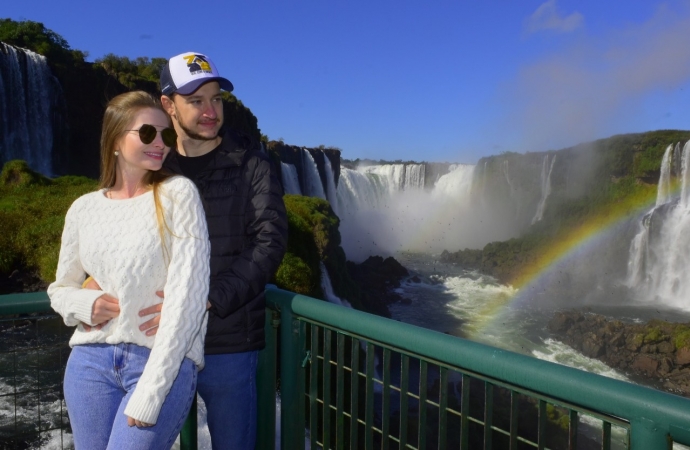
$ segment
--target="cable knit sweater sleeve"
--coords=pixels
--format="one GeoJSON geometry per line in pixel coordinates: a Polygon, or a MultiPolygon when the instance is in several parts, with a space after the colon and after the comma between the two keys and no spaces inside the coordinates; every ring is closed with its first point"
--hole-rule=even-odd
{"type": "Polygon", "coordinates": [[[150,424],[156,423],[160,409],[176,377],[183,359],[198,335],[205,335],[207,318],[206,307],[210,277],[209,260],[210,247],[204,212],[198,192],[192,182],[185,178],[176,177],[164,185],[166,189],[160,193],[169,197],[171,210],[168,215],[170,231],[167,235],[170,262],[169,262],[161,320],[147,364],[124,412],[128,416],[150,424]]]}
{"type": "Polygon", "coordinates": [[[66,325],[75,326],[82,322],[92,325],[91,318],[93,303],[105,292],[98,290],[92,290],[82,289],[82,284],[85,278],[85,271],[82,265],[80,256],[78,223],[81,209],[84,203],[83,197],[73,203],[67,213],[62,236],[56,280],[48,288],[48,294],[51,300],[51,307],[62,316],[66,325]]]}

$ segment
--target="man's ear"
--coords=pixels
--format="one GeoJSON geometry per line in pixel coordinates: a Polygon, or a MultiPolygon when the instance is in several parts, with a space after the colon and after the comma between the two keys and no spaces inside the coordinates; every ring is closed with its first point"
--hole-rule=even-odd
{"type": "Polygon", "coordinates": [[[163,107],[163,109],[167,112],[169,116],[174,117],[175,117],[175,107],[173,99],[165,95],[161,95],[161,103],[163,107]]]}

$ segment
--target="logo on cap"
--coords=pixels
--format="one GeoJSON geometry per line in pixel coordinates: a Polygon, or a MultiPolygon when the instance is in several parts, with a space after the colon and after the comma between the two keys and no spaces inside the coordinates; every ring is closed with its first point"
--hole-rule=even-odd
{"type": "Polygon", "coordinates": [[[212,74],[212,70],[210,65],[206,59],[204,55],[193,54],[189,55],[183,56],[183,59],[187,62],[187,66],[189,69],[191,75],[194,75],[202,73],[207,73],[212,74]]]}

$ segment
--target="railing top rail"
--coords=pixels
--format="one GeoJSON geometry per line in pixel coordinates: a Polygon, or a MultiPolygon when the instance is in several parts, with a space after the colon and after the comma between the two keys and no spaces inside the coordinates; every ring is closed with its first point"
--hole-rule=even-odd
{"type": "Polygon", "coordinates": [[[38,312],[45,312],[51,310],[50,301],[46,292],[36,292],[32,293],[20,293],[16,294],[0,295],[0,316],[7,315],[22,314],[38,312]]]}
{"type": "Polygon", "coordinates": [[[349,309],[301,295],[271,287],[268,291],[267,301],[281,308],[290,308],[293,314],[357,335],[363,336],[409,353],[419,355],[537,392],[582,406],[595,411],[628,419],[632,424],[655,422],[664,426],[674,436],[687,441],[690,437],[690,399],[542,360],[407,324],[393,321],[359,311],[349,309]]]}

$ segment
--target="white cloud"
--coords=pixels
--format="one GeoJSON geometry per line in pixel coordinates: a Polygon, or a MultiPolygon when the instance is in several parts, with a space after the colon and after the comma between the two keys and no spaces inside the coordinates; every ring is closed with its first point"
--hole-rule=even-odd
{"type": "Polygon", "coordinates": [[[574,12],[566,17],[561,16],[557,10],[556,0],[549,0],[539,6],[535,12],[525,21],[525,31],[529,33],[534,33],[541,30],[552,30],[558,32],[565,33],[573,31],[584,24],[584,16],[578,12],[574,12]]]}
{"type": "Polygon", "coordinates": [[[552,148],[565,142],[576,143],[600,137],[624,117],[636,117],[644,112],[640,109],[648,95],[659,92],[671,92],[690,83],[690,8],[675,10],[662,6],[650,20],[593,37],[583,37],[569,48],[564,48],[522,68],[517,78],[507,86],[507,98],[510,111],[509,123],[516,127],[522,142],[516,144],[523,149],[536,149],[552,148]]]}

